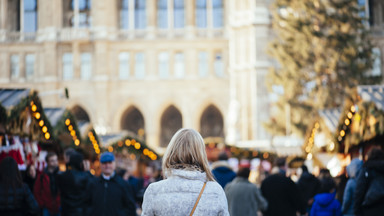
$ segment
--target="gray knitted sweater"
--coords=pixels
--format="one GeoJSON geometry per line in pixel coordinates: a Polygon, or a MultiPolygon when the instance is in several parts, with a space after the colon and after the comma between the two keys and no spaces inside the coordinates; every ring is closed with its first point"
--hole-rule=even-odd
{"type": "MultiPolygon", "coordinates": [[[[206,179],[206,174],[198,171],[190,171],[177,169],[173,169],[170,176],[166,179],[155,183],[150,184],[145,193],[142,208],[142,216],[150,216],[154,215],[159,216],[188,216],[191,212],[206,179]]],[[[194,213],[194,216],[229,216],[227,200],[224,192],[221,186],[216,182],[208,181],[200,200],[194,213]]]]}

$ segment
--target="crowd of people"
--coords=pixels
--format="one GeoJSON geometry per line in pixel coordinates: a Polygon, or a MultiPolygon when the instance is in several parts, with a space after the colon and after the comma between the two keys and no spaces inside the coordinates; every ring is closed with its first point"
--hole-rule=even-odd
{"type": "Polygon", "coordinates": [[[304,164],[301,168],[301,174],[296,182],[289,177],[285,158],[278,158],[273,169],[261,183],[260,187],[249,181],[250,168],[245,166],[234,172],[227,162],[228,156],[225,152],[221,153],[217,162],[209,164],[201,135],[193,129],[180,129],[172,138],[163,157],[162,170],[165,178],[163,181],[161,172],[155,173],[151,179],[138,179],[128,170],[123,169],[117,170],[114,153],[106,152],[100,155],[100,177],[93,176],[88,170],[82,154],[72,149],[67,149],[64,154],[66,172],[60,172],[58,168],[58,156],[50,151],[46,157],[46,167],[43,172],[37,174],[33,165],[28,166],[24,176],[22,176],[14,159],[9,156],[0,162],[0,215],[24,215],[63,216],[92,215],[99,216],[139,215],[147,216],[162,215],[217,215],[246,216],[250,215],[285,216],[307,215],[312,216],[371,216],[383,215],[384,209],[384,152],[379,148],[371,149],[366,162],[356,158],[346,167],[347,177],[345,187],[336,183],[327,169],[323,169],[318,176],[312,175],[304,164]]]}

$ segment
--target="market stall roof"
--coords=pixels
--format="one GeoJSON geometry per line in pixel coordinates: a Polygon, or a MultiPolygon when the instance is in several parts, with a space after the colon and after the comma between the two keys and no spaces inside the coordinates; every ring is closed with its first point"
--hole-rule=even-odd
{"type": "Polygon", "coordinates": [[[8,89],[0,88],[0,102],[4,108],[5,107],[6,109],[10,109],[18,104],[21,100],[29,95],[31,91],[30,89],[8,89]]]}
{"type": "Polygon", "coordinates": [[[236,147],[253,149],[261,151],[271,152],[281,156],[294,155],[302,155],[303,153],[301,145],[302,145],[303,141],[303,139],[294,137],[290,137],[281,136],[277,137],[274,137],[272,141],[270,140],[245,141],[237,143],[236,147]]]}
{"type": "Polygon", "coordinates": [[[65,108],[44,108],[44,111],[52,126],[55,127],[64,114],[65,110],[65,108]]]}
{"type": "Polygon", "coordinates": [[[123,131],[123,132],[112,134],[101,135],[99,136],[100,138],[101,146],[105,147],[110,145],[117,141],[121,140],[128,135],[127,133],[123,131]]]}
{"type": "Polygon", "coordinates": [[[324,109],[319,111],[319,114],[322,119],[328,128],[331,133],[335,133],[337,129],[339,123],[340,115],[341,117],[342,108],[335,108],[333,109],[324,109]]]}
{"type": "Polygon", "coordinates": [[[378,109],[384,110],[384,85],[365,85],[363,86],[358,86],[357,89],[358,93],[364,101],[370,101],[374,102],[378,109]]]}

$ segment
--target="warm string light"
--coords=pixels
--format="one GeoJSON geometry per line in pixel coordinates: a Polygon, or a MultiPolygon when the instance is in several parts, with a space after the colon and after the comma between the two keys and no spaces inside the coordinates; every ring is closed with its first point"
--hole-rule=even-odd
{"type": "Polygon", "coordinates": [[[100,149],[98,144],[93,133],[91,131],[90,133],[89,131],[88,136],[94,148],[96,154],[100,154],[100,149]]]}
{"type": "Polygon", "coordinates": [[[65,125],[67,126],[69,133],[70,131],[70,135],[71,135],[75,145],[78,146],[80,145],[80,141],[77,136],[73,126],[71,123],[71,121],[68,117],[65,121],[65,125]]]}
{"type": "Polygon", "coordinates": [[[342,128],[339,132],[337,140],[340,142],[343,140],[346,134],[348,128],[352,122],[352,118],[353,116],[356,112],[358,107],[356,105],[352,105],[349,110],[344,121],[344,124],[342,128]]]}
{"type": "Polygon", "coordinates": [[[50,139],[51,135],[48,130],[47,126],[45,126],[45,124],[44,120],[40,120],[41,116],[42,118],[41,113],[38,112],[38,108],[34,101],[31,101],[30,104],[31,109],[32,113],[32,117],[33,115],[37,121],[38,119],[38,124],[40,127],[45,139],[48,140],[50,139]]]}

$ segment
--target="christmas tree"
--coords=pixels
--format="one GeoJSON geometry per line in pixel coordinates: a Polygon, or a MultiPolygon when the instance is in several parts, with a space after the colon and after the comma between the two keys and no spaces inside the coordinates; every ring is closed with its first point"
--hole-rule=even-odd
{"type": "Polygon", "coordinates": [[[267,80],[270,91],[278,89],[277,96],[271,116],[271,120],[266,124],[266,128],[274,135],[280,135],[291,133],[303,137],[308,127],[315,119],[319,109],[339,107],[346,97],[350,97],[351,90],[358,85],[379,82],[381,78],[369,76],[374,58],[372,51],[373,46],[364,16],[364,8],[355,0],[276,0],[272,6],[272,26],[275,38],[270,45],[270,54],[277,62],[277,66],[271,69],[268,75],[267,80]]]}

